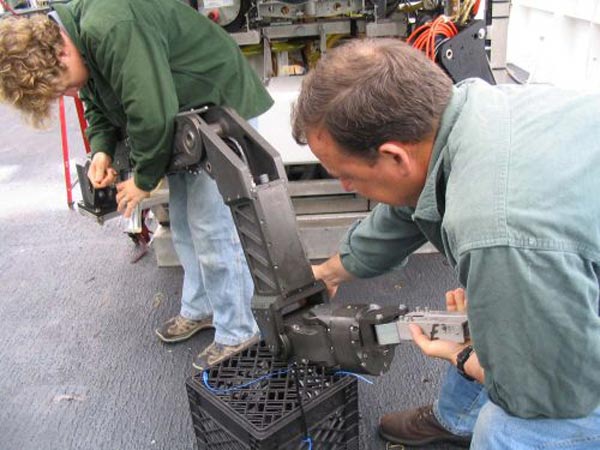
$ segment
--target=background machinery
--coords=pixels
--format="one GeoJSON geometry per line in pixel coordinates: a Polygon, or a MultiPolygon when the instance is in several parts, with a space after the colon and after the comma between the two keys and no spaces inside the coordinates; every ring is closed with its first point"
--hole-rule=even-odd
{"type": "MultiPolygon", "coordinates": [[[[424,51],[441,65],[456,82],[472,76],[481,77],[494,84],[494,75],[489,65],[491,23],[494,18],[495,33],[504,38],[508,17],[508,2],[467,0],[459,1],[428,0],[424,1],[368,0],[197,0],[189,3],[227,30],[262,78],[275,102],[274,106],[257,120],[257,131],[280,153],[289,183],[289,189],[302,243],[309,259],[326,258],[336,251],[339,240],[352,222],[364,217],[376,204],[357,194],[344,191],[336,180],[330,179],[307,147],[298,145],[291,137],[290,108],[298,93],[303,77],[329,49],[347,40],[365,37],[391,37],[405,40],[424,51]]],[[[154,241],[159,266],[177,264],[174,253],[170,248],[170,235],[165,214],[158,214],[162,225],[155,234],[154,241]]]]}

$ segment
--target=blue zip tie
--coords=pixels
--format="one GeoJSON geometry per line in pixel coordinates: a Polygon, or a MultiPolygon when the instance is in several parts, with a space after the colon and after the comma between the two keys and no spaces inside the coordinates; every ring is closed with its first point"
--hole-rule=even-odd
{"type": "Polygon", "coordinates": [[[353,376],[356,378],[369,384],[373,384],[373,381],[372,381],[361,375],[352,372],[340,370],[340,371],[335,372],[334,375],[342,375],[353,376]]]}

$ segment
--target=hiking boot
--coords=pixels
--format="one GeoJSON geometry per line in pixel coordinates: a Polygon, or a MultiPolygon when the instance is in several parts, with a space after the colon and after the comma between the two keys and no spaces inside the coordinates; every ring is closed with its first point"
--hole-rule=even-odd
{"type": "Polygon", "coordinates": [[[171,343],[183,341],[189,338],[201,330],[209,328],[213,328],[212,320],[212,316],[209,316],[203,319],[197,320],[193,320],[187,319],[180,315],[176,315],[165,322],[154,331],[163,342],[171,343]]]}
{"type": "Polygon", "coordinates": [[[204,349],[201,353],[197,355],[192,364],[195,369],[202,371],[227,359],[231,356],[246,349],[259,342],[259,335],[255,335],[247,340],[237,345],[229,346],[215,342],[214,342],[204,349]]]}
{"type": "Polygon", "coordinates": [[[457,444],[468,445],[471,439],[469,436],[459,436],[452,433],[447,430],[439,423],[434,414],[432,405],[429,405],[410,410],[390,413],[385,415],[380,418],[379,433],[381,437],[393,443],[403,444],[413,446],[420,446],[433,443],[442,442],[452,442],[457,444]]]}

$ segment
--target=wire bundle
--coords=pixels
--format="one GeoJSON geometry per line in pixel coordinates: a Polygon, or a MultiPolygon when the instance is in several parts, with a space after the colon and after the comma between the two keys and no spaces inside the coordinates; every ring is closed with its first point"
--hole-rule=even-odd
{"type": "Polygon", "coordinates": [[[415,29],[407,39],[407,43],[424,52],[428,58],[435,61],[437,49],[440,44],[453,37],[458,33],[458,29],[449,17],[441,15],[434,20],[424,24],[415,29]]]}
{"type": "Polygon", "coordinates": [[[480,4],[480,0],[465,0],[460,6],[458,15],[456,18],[457,23],[462,26],[469,20],[469,17],[476,15],[479,9],[480,4]]]}
{"type": "Polygon", "coordinates": [[[438,47],[445,41],[452,38],[458,34],[458,30],[457,26],[463,28],[470,18],[477,14],[480,4],[480,0],[466,0],[464,1],[457,1],[455,13],[450,17],[443,15],[438,16],[437,18],[422,25],[415,29],[407,39],[407,43],[424,52],[429,59],[435,61],[438,47]]]}

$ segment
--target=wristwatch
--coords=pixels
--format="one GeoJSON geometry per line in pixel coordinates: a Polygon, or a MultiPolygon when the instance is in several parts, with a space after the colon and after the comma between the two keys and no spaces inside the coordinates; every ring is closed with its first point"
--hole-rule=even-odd
{"type": "Polygon", "coordinates": [[[468,345],[460,351],[457,357],[456,362],[456,366],[458,371],[461,376],[470,381],[475,381],[475,379],[467,374],[464,369],[464,366],[474,350],[472,345],[468,345]]]}

